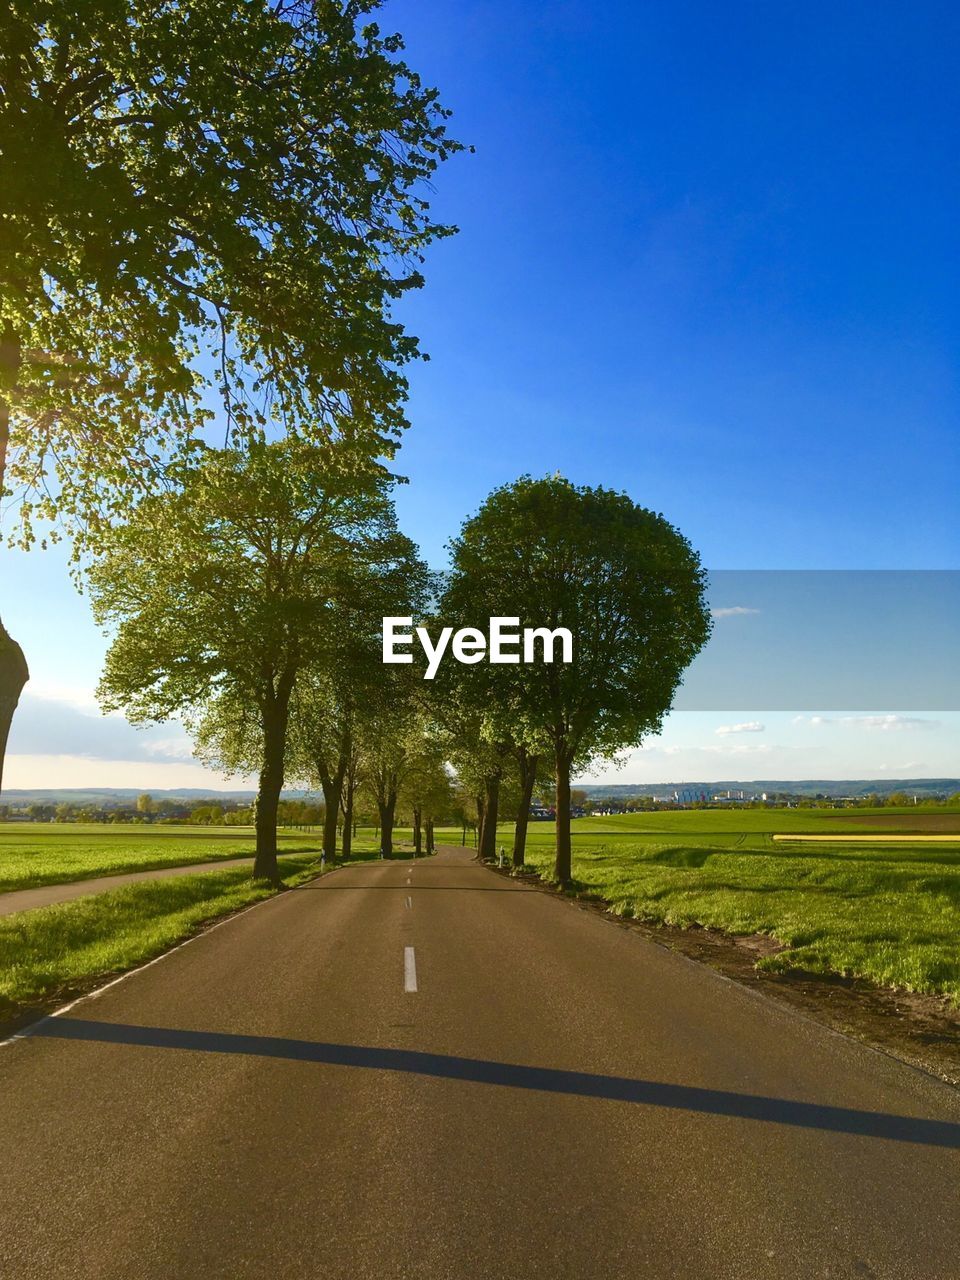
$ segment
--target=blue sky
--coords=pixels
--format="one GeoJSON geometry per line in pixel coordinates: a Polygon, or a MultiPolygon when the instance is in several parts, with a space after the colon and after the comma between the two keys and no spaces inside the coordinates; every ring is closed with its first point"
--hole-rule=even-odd
{"type": "MultiPolygon", "coordinates": [[[[561,471],[577,481],[619,486],[684,529],[710,567],[732,569],[960,569],[958,390],[956,377],[958,172],[955,159],[959,11],[953,5],[724,3],[484,3],[396,0],[381,19],[406,34],[409,60],[455,109],[454,131],[477,148],[440,171],[434,208],[463,230],[430,254],[426,290],[405,304],[403,317],[432,358],[412,371],[411,421],[397,467],[411,479],[397,494],[402,523],[435,565],[443,564],[445,542],[492,487],[526,473],[561,471]]],[[[126,726],[84,724],[98,754],[85,756],[71,729],[57,748],[56,706],[88,710],[104,646],[68,581],[61,556],[3,554],[4,617],[28,651],[35,679],[13,729],[7,785],[149,785],[215,779],[172,751],[185,751],[178,731],[156,730],[151,754],[126,726]]],[[[797,707],[792,714],[677,712],[662,736],[618,775],[619,780],[691,777],[926,775],[960,772],[956,715],[878,702],[873,708],[797,707]],[[715,733],[736,724],[764,723],[763,730],[715,733]],[[881,721],[892,713],[927,727],[881,721]]]]}

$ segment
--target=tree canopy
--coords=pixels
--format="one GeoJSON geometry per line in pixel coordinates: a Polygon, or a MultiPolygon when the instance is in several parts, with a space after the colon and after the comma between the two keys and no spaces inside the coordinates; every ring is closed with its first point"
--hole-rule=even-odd
{"type": "Polygon", "coordinates": [[[32,516],[90,516],[146,486],[156,466],[212,417],[218,392],[228,441],[284,430],[318,438],[339,432],[368,439],[372,453],[390,450],[404,424],[404,364],[417,354],[417,343],[391,315],[396,299],[421,283],[420,262],[429,242],[454,230],[432,220],[424,184],[458,144],[446,137],[447,110],[402,59],[402,41],[370,20],[380,0],[158,0],[71,0],[11,0],[0,15],[0,489],[17,493],[23,543],[32,540],[32,516]]]}
{"type": "Polygon", "coordinates": [[[569,796],[572,767],[639,745],[647,735],[658,732],[684,670],[709,636],[710,620],[704,599],[705,575],[689,542],[662,516],[635,504],[626,494],[603,488],[579,487],[557,476],[540,480],[527,477],[493,492],[452,543],[453,562],[440,610],[448,624],[482,626],[490,616],[518,617],[520,627],[568,628],[574,638],[573,661],[478,665],[461,681],[463,696],[470,695],[482,718],[481,735],[489,742],[515,741],[537,754],[548,741],[555,761],[557,785],[557,879],[565,883],[570,877],[569,796]]]}
{"type": "Polygon", "coordinates": [[[114,631],[99,692],[104,709],[123,709],[132,721],[163,720],[177,714],[204,731],[228,768],[260,768],[260,791],[256,813],[258,874],[276,876],[276,809],[285,773],[290,702],[297,676],[336,649],[337,604],[358,601],[369,566],[402,578],[416,572],[415,548],[397,531],[386,474],[358,465],[347,442],[324,446],[291,440],[249,449],[210,451],[201,467],[190,469],[177,489],[142,500],[130,520],[113,529],[89,575],[96,618],[114,631]]]}

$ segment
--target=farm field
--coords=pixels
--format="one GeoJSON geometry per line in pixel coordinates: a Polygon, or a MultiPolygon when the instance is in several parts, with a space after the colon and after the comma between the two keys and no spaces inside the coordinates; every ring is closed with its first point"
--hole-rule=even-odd
{"type": "MultiPolygon", "coordinates": [[[[0,825],[0,892],[67,882],[91,877],[247,856],[254,854],[253,827],[153,826],[5,822],[0,825]]],[[[319,832],[279,831],[282,853],[306,853],[320,849],[319,832]]]]}
{"type": "MultiPolygon", "coordinates": [[[[908,834],[905,828],[926,815],[921,811],[865,811],[842,818],[836,811],[753,810],[689,811],[583,819],[573,822],[573,873],[578,890],[602,897],[621,915],[683,927],[698,925],[737,935],[765,934],[780,946],[757,962],[763,969],[842,974],[909,991],[946,994],[960,1004],[960,812],[936,811],[940,835],[951,824],[957,843],[781,843],[772,838],[778,834],[851,834],[861,825],[867,834],[908,834]]],[[[552,824],[531,824],[526,861],[546,879],[551,874],[554,840],[552,824]]],[[[510,830],[505,827],[499,839],[509,849],[510,830]]]]}
{"type": "MultiPolygon", "coordinates": [[[[222,827],[218,826],[42,823],[0,822],[0,892],[66,883],[92,877],[195,864],[247,856],[254,854],[254,830],[252,826],[222,827]]],[[[306,830],[278,829],[281,856],[320,852],[323,835],[319,827],[306,830]]],[[[354,842],[354,852],[363,853],[375,849],[374,829],[360,828],[354,842]]],[[[397,846],[412,842],[412,830],[400,828],[394,833],[397,846]]]]}
{"type": "MultiPolygon", "coordinates": [[[[686,810],[589,817],[573,820],[572,829],[575,838],[584,838],[602,832],[611,836],[652,835],[667,838],[706,834],[712,837],[748,840],[775,834],[847,834],[889,832],[956,834],[960,841],[960,809],[913,806],[906,808],[840,810],[792,809],[747,809],[686,810]]],[[[532,824],[531,830],[547,824],[532,824]]]]}
{"type": "MultiPolygon", "coordinates": [[[[843,974],[910,991],[946,994],[960,1004],[960,811],[694,810],[587,818],[573,821],[574,875],[577,889],[604,899],[622,916],[682,927],[699,925],[737,935],[767,935],[775,947],[757,963],[769,970],[843,974]],[[937,842],[923,842],[923,834],[938,835],[937,842]],[[847,843],[851,834],[867,843],[847,843]]],[[[69,978],[118,970],[186,935],[201,922],[257,898],[247,868],[230,868],[158,883],[129,886],[79,902],[11,916],[0,941],[8,967],[20,956],[19,975],[5,977],[7,1007],[63,985],[69,978]]],[[[253,855],[253,828],[6,823],[0,826],[0,891],[106,875],[253,855]]],[[[283,875],[296,876],[318,869],[320,831],[280,830],[283,875]]],[[[551,875],[554,846],[553,824],[530,824],[526,862],[546,879],[551,875]]],[[[353,847],[358,858],[374,856],[375,830],[361,827],[353,847]]],[[[413,832],[402,827],[395,832],[396,855],[408,856],[413,832]]],[[[460,844],[461,828],[437,828],[437,843],[460,844]]],[[[504,823],[497,835],[509,858],[514,827],[504,823]]]]}

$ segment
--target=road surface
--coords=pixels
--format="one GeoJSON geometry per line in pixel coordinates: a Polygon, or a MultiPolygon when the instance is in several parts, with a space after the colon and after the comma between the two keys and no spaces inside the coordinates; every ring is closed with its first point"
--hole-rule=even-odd
{"type": "Polygon", "coordinates": [[[21,1280],[241,1280],[248,1277],[377,1280],[619,1279],[693,1280],[956,1280],[960,1275],[960,1100],[953,1090],[565,901],[508,881],[470,862],[463,850],[446,850],[433,860],[353,866],[258,905],[0,1048],[0,1274],[21,1280]]]}

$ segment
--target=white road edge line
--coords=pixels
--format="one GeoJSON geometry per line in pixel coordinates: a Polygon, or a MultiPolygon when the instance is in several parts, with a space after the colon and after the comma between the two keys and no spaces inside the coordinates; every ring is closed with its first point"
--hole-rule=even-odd
{"type": "MultiPolygon", "coordinates": [[[[32,1037],[38,1028],[53,1019],[66,1014],[82,1003],[96,999],[112,988],[157,964],[216,930],[233,922],[249,912],[276,900],[281,895],[274,895],[251,904],[221,919],[141,965],[127,971],[98,988],[83,994],[72,1001],[31,1023],[0,1041],[0,1049],[18,1041],[32,1037]]],[[[332,874],[343,867],[322,874],[332,874]]]]}
{"type": "Polygon", "coordinates": [[[416,993],[418,990],[416,969],[415,950],[411,945],[404,948],[404,990],[408,993],[416,993]]]}

